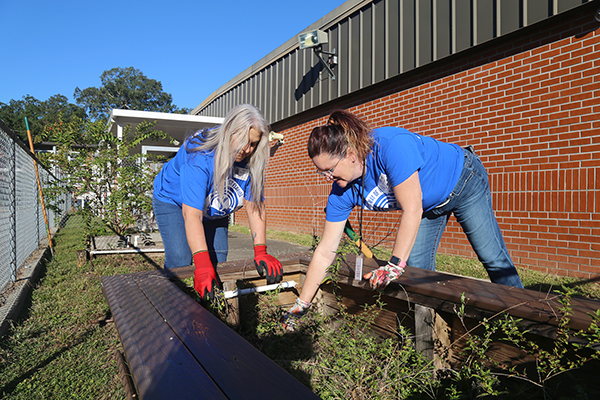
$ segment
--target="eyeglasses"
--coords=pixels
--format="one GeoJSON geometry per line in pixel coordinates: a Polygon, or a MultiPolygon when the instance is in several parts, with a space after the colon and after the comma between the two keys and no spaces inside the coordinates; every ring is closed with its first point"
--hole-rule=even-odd
{"type": "Polygon", "coordinates": [[[334,177],[334,175],[333,174],[335,169],[343,158],[345,158],[346,154],[346,152],[344,152],[344,153],[342,156],[333,167],[328,170],[324,171],[322,171],[317,168],[316,173],[317,173],[328,179],[333,179],[334,177]]]}

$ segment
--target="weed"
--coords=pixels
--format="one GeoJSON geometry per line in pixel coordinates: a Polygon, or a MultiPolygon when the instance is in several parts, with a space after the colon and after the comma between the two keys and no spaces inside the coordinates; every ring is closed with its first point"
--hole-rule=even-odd
{"type": "MultiPolygon", "coordinates": [[[[563,286],[563,293],[558,300],[562,306],[557,310],[557,327],[554,340],[544,342],[530,336],[529,331],[520,327],[521,319],[514,318],[504,311],[491,318],[484,318],[475,328],[467,329],[466,345],[462,350],[465,360],[458,372],[457,376],[464,380],[471,380],[470,394],[480,395],[484,394],[497,396],[509,390],[513,394],[511,398],[540,398],[545,400],[564,397],[573,393],[566,392],[562,387],[576,386],[581,393],[591,390],[572,377],[559,378],[564,375],[581,368],[587,363],[600,358],[600,352],[594,347],[600,340],[600,310],[591,315],[592,321],[589,329],[575,333],[569,329],[569,317],[572,313],[571,302],[572,291],[563,286]],[[487,355],[493,342],[505,342],[522,351],[526,360],[527,357],[533,361],[525,365],[506,365],[491,359],[487,355]],[[473,333],[477,328],[482,328],[477,335],[473,333]]],[[[463,293],[457,314],[466,330],[464,319],[464,307],[468,300],[463,293]]]]}

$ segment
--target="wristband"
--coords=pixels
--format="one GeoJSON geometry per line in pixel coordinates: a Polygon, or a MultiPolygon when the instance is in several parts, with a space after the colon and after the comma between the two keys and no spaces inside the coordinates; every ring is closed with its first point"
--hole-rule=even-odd
{"type": "Polygon", "coordinates": [[[389,261],[389,264],[391,264],[400,268],[404,269],[406,265],[406,262],[393,255],[392,255],[389,261]]]}

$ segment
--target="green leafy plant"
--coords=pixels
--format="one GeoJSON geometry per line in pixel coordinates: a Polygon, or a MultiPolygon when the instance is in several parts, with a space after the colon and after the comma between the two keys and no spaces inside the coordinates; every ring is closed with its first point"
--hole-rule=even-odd
{"type": "MultiPolygon", "coordinates": [[[[489,318],[485,318],[475,327],[467,330],[466,346],[461,350],[465,359],[457,374],[459,380],[471,382],[470,393],[477,395],[500,395],[500,377],[516,385],[525,384],[518,390],[525,396],[532,396],[532,388],[540,389],[542,399],[559,398],[559,388],[563,383],[560,376],[583,367],[587,362],[600,359],[600,352],[593,346],[600,341],[600,310],[591,315],[592,323],[587,330],[573,332],[569,327],[570,315],[572,315],[571,301],[572,291],[563,286],[563,294],[557,298],[561,306],[557,311],[557,326],[554,340],[541,342],[530,334],[529,330],[521,328],[522,319],[516,319],[504,311],[489,318]],[[530,365],[505,365],[486,356],[493,342],[506,342],[520,350],[533,361],[530,365]],[[478,334],[473,333],[476,329],[480,330],[478,334]]],[[[468,300],[462,293],[461,306],[455,311],[467,329],[464,319],[465,305],[468,300]]]]}
{"type": "Polygon", "coordinates": [[[92,122],[74,118],[64,124],[61,120],[46,127],[52,130],[52,137],[60,143],[56,153],[47,155],[45,161],[62,172],[63,180],[44,189],[55,196],[60,192],[71,191],[73,195],[84,199],[94,217],[99,217],[112,231],[121,236],[127,229],[149,213],[152,209],[151,198],[153,180],[155,173],[145,158],[134,150],[146,139],[168,138],[166,133],[152,129],[155,123],[145,122],[139,124],[133,133],[127,126],[121,139],[106,133],[102,122],[92,122]]]}
{"type": "Polygon", "coordinates": [[[421,394],[431,396],[435,393],[436,385],[433,379],[433,364],[417,351],[409,331],[402,326],[395,337],[379,338],[370,327],[375,317],[384,305],[379,299],[375,304],[365,306],[360,314],[349,314],[341,303],[340,310],[335,319],[335,323],[321,330],[314,357],[308,369],[312,376],[312,383],[316,393],[324,399],[379,399],[404,398],[421,394]]]}

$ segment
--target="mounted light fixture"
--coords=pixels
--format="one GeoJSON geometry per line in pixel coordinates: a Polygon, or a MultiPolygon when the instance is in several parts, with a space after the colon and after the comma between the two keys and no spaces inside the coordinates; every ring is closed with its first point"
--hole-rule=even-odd
{"type": "Polygon", "coordinates": [[[328,43],[328,35],[326,32],[319,30],[313,30],[300,34],[298,38],[300,49],[313,48],[314,52],[335,81],[335,75],[331,69],[337,65],[337,58],[334,48],[332,52],[329,52],[322,50],[322,44],[328,43]],[[323,54],[330,56],[327,61],[323,58],[323,54]]]}
{"type": "Polygon", "coordinates": [[[299,35],[298,40],[299,38],[300,49],[311,48],[320,45],[324,43],[328,43],[328,35],[326,32],[319,30],[314,30],[312,31],[306,32],[299,35]]]}

